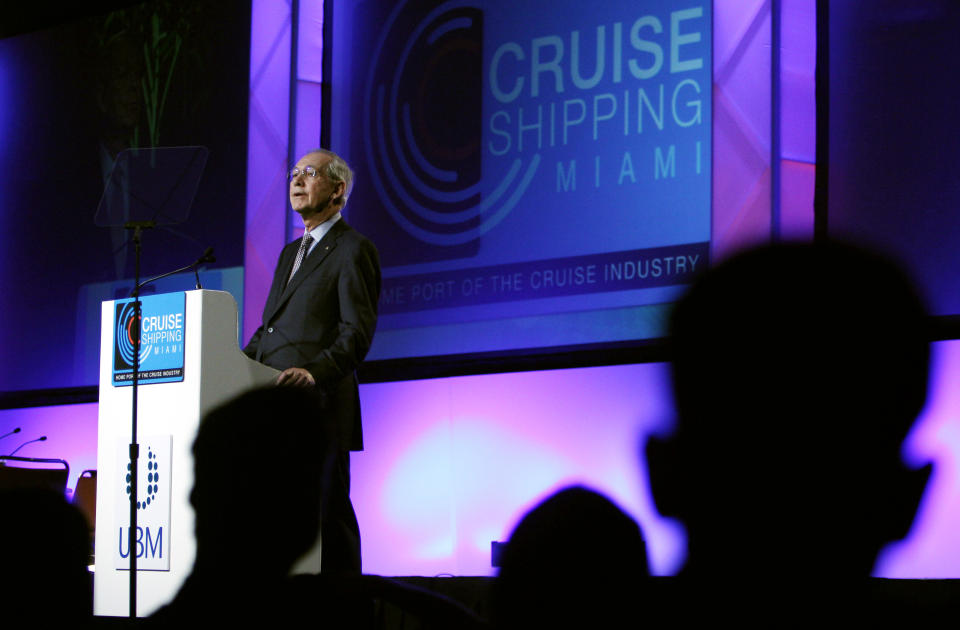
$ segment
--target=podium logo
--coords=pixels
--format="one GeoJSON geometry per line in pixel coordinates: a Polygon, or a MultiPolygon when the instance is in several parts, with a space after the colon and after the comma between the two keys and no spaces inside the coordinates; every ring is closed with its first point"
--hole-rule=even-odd
{"type": "MultiPolygon", "coordinates": [[[[135,541],[136,547],[136,558],[164,560],[163,547],[163,526],[151,533],[150,527],[141,527],[137,526],[135,541]]],[[[118,546],[119,558],[124,559],[129,557],[129,538],[126,533],[129,529],[125,530],[122,526],[119,530],[119,539],[118,546]]]]}
{"type": "MultiPolygon", "coordinates": [[[[140,490],[144,490],[146,495],[145,499],[136,501],[137,510],[144,510],[156,501],[159,490],[160,475],[159,470],[159,458],[148,447],[147,460],[147,482],[144,486],[142,471],[138,478],[138,495],[142,496],[140,490]]],[[[137,558],[163,558],[163,526],[153,528],[138,526],[136,538],[137,558]]],[[[118,551],[121,558],[127,558],[129,554],[129,539],[127,533],[130,529],[120,526],[119,531],[118,551]]],[[[126,466],[126,493],[128,498],[132,491],[131,480],[131,466],[129,461],[126,466]]]]}
{"type": "MultiPolygon", "coordinates": [[[[143,480],[142,471],[138,478],[138,495],[142,496],[140,490],[144,490],[146,497],[142,500],[137,500],[137,510],[145,510],[149,505],[155,501],[160,488],[159,460],[154,454],[151,449],[148,449],[147,464],[147,475],[146,479],[147,483],[143,484],[143,480]]],[[[132,477],[131,472],[131,464],[128,462],[126,466],[126,493],[129,497],[132,491],[131,481],[132,477]]]]}
{"type": "Polygon", "coordinates": [[[115,303],[113,386],[131,385],[133,381],[134,345],[136,333],[140,332],[138,383],[143,384],[183,381],[185,317],[185,292],[146,296],[141,302],[141,310],[139,316],[135,313],[135,302],[131,300],[115,303]]]}
{"type": "Polygon", "coordinates": [[[137,490],[135,503],[131,506],[132,482],[131,468],[128,464],[124,477],[122,467],[129,456],[129,439],[118,438],[115,443],[116,464],[110,468],[119,474],[113,477],[109,495],[114,498],[114,525],[118,534],[118,544],[112,553],[115,570],[129,570],[131,547],[138,562],[138,570],[170,571],[171,501],[174,489],[171,482],[173,478],[172,435],[145,435],[139,439],[141,455],[137,467],[137,490]],[[132,546],[130,539],[130,517],[131,507],[135,508],[137,526],[134,530],[134,540],[132,546]]]}

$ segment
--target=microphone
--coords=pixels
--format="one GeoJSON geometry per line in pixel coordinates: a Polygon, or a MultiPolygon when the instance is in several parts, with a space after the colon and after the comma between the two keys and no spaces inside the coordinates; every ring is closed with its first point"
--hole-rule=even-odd
{"type": "Polygon", "coordinates": [[[18,427],[13,430],[7,433],[0,436],[0,440],[14,434],[18,433],[22,430],[20,429],[22,428],[18,427]]]}
{"type": "Polygon", "coordinates": [[[216,258],[213,254],[213,247],[208,247],[203,254],[192,266],[195,274],[196,282],[196,289],[202,289],[199,277],[198,270],[199,264],[216,262],[216,258]]]}
{"type": "Polygon", "coordinates": [[[202,256],[193,264],[195,265],[199,265],[203,263],[211,262],[216,262],[216,257],[213,255],[214,249],[213,247],[208,247],[204,252],[202,256]]]}
{"type": "Polygon", "coordinates": [[[148,279],[138,284],[131,293],[131,296],[138,294],[140,289],[153,282],[170,276],[179,273],[193,270],[196,278],[196,288],[201,289],[197,267],[201,264],[208,262],[215,262],[216,258],[213,255],[213,247],[208,247],[200,258],[192,264],[148,279]]]}
{"type": "Polygon", "coordinates": [[[31,440],[24,442],[13,451],[8,455],[12,457],[15,453],[28,444],[36,442],[41,442],[47,440],[47,436],[41,436],[41,437],[31,440]]]}

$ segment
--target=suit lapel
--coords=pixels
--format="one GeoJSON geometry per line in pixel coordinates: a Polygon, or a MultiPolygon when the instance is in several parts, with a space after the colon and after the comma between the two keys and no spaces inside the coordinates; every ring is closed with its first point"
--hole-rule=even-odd
{"type": "Polygon", "coordinates": [[[282,250],[280,256],[264,309],[264,321],[266,321],[276,312],[277,306],[286,283],[285,279],[289,276],[299,243],[297,240],[286,245],[282,250]]]}
{"type": "MultiPolygon", "coordinates": [[[[315,271],[335,248],[340,235],[348,228],[342,219],[336,222],[327,233],[313,249],[303,262],[295,275],[286,285],[277,299],[265,321],[272,319],[307,277],[315,271]]],[[[291,248],[294,254],[288,257],[283,266],[284,278],[289,275],[295,256],[296,248],[291,248]]],[[[299,248],[299,243],[295,242],[299,248]]]]}

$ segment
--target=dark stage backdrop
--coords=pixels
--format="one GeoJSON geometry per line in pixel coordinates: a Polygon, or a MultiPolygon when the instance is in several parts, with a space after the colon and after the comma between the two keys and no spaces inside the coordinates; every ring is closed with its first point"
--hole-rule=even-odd
{"type": "Polygon", "coordinates": [[[356,167],[358,184],[347,208],[347,219],[376,243],[383,259],[384,285],[378,329],[368,360],[496,352],[534,352],[549,348],[606,344],[663,336],[666,307],[708,260],[711,236],[712,2],[701,0],[678,4],[667,0],[623,0],[588,3],[565,0],[484,0],[457,2],[368,0],[333,4],[331,39],[331,145],[356,167]]]}
{"type": "Polygon", "coordinates": [[[250,2],[230,0],[206,0],[198,2],[148,2],[110,13],[95,14],[51,28],[0,39],[0,295],[0,391],[95,385],[97,378],[100,301],[130,294],[134,255],[125,231],[95,227],[93,220],[106,177],[118,152],[129,147],[205,145],[210,154],[189,221],[174,228],[153,230],[144,235],[142,274],[146,277],[187,265],[213,245],[218,261],[209,277],[210,288],[242,287],[244,227],[250,2]]]}
{"type": "MultiPolygon", "coordinates": [[[[949,0],[874,0],[870,1],[819,3],[829,7],[829,98],[818,105],[819,112],[829,111],[828,194],[827,229],[830,234],[852,238],[886,250],[905,261],[924,290],[934,315],[960,315],[960,167],[954,153],[960,142],[960,118],[957,113],[960,83],[960,4],[949,0]]],[[[818,100],[827,92],[818,86],[818,100]]]]}

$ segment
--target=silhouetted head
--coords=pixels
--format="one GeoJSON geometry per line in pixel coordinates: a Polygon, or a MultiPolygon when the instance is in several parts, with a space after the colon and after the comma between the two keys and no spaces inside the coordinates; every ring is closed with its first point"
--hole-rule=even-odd
{"type": "Polygon", "coordinates": [[[315,541],[319,531],[322,489],[327,452],[332,443],[329,435],[323,434],[320,406],[320,400],[311,388],[268,387],[247,392],[208,413],[201,423],[193,446],[195,479],[190,499],[196,513],[197,565],[214,569],[241,565],[248,576],[256,572],[274,577],[285,576],[294,563],[315,541]]]}
{"type": "Polygon", "coordinates": [[[501,558],[501,569],[495,582],[493,595],[494,621],[498,628],[612,627],[606,621],[620,623],[632,617],[636,619],[643,581],[649,574],[645,542],[638,524],[608,498],[587,488],[577,486],[563,489],[545,500],[524,516],[513,532],[501,558]]]}
{"type": "Polygon", "coordinates": [[[675,307],[672,318],[673,382],[678,422],[676,432],[668,442],[651,441],[647,454],[653,492],[661,513],[681,518],[688,528],[689,568],[692,572],[761,574],[812,574],[841,577],[867,575],[882,544],[906,535],[930,470],[907,471],[900,457],[902,443],[925,402],[928,372],[929,338],[923,305],[905,275],[885,258],[847,245],[826,243],[771,245],[737,255],[704,274],[675,307]]]}
{"type": "Polygon", "coordinates": [[[15,627],[25,627],[21,622],[42,626],[55,621],[67,625],[92,617],[92,578],[87,568],[90,542],[86,520],[78,509],[66,501],[62,493],[42,488],[0,489],[0,555],[3,559],[6,577],[0,598],[4,603],[4,618],[15,627]]]}

